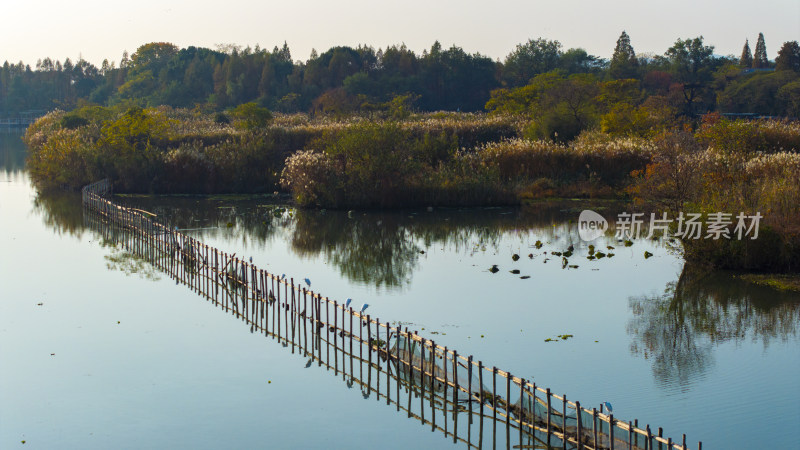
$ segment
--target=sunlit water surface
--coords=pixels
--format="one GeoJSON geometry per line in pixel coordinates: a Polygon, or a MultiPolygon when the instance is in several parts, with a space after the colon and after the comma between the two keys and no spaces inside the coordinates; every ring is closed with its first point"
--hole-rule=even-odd
{"type": "MultiPolygon", "coordinates": [[[[658,427],[677,440],[685,432],[693,449],[699,439],[706,448],[790,448],[797,445],[792,424],[800,424],[800,297],[751,285],[726,274],[703,274],[684,266],[678,250],[670,242],[638,240],[628,248],[608,235],[591,243],[614,257],[588,261],[589,246],[579,239],[574,223],[584,204],[559,204],[530,209],[505,208],[412,210],[391,212],[283,210],[273,198],[122,197],[115,200],[158,214],[158,219],[225,251],[253,260],[259,267],[300,280],[309,278],[313,289],[333,298],[369,304],[371,316],[405,326],[450,347],[592,407],[610,400],[616,417],[658,427]],[[575,250],[566,265],[552,251],[564,252],[571,243],[575,250]]],[[[367,399],[322,367],[304,368],[305,360],[247,327],[148,265],[107,244],[85,227],[78,195],[38,196],[24,169],[25,150],[17,135],[0,133],[0,290],[0,448],[289,448],[447,447],[452,442],[373,398],[367,399]]],[[[592,205],[594,210],[612,217],[619,206],[592,205]]]]}

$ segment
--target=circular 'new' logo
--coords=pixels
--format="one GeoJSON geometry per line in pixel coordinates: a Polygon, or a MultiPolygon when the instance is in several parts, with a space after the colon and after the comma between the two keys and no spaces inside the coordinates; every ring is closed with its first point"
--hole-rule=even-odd
{"type": "Polygon", "coordinates": [[[604,217],[597,213],[591,210],[584,210],[579,214],[578,225],[578,230],[580,238],[584,241],[591,241],[603,235],[608,228],[608,223],[604,217]]]}

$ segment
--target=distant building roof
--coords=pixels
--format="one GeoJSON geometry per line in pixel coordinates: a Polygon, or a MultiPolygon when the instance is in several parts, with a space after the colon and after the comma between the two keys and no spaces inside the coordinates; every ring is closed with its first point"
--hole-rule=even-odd
{"type": "Polygon", "coordinates": [[[773,72],[776,70],[773,68],[746,68],[741,70],[740,74],[749,74],[767,72],[773,72]]]}

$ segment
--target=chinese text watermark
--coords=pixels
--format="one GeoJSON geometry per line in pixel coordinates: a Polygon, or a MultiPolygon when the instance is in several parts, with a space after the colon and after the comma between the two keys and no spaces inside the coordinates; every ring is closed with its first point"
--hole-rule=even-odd
{"type": "MultiPolygon", "coordinates": [[[[629,240],[641,238],[646,230],[646,239],[654,237],[659,232],[664,236],[686,239],[734,239],[741,240],[746,238],[757,239],[760,221],[763,216],[758,212],[752,215],[741,212],[735,216],[731,213],[717,212],[705,214],[699,213],[686,213],[680,212],[677,217],[670,218],[666,212],[658,216],[654,213],[650,213],[648,218],[645,213],[630,213],[624,212],[617,215],[615,237],[621,240],[629,240]]],[[[580,213],[578,224],[579,236],[585,241],[591,241],[604,234],[608,227],[608,222],[599,214],[590,210],[585,210],[580,213]]]]}

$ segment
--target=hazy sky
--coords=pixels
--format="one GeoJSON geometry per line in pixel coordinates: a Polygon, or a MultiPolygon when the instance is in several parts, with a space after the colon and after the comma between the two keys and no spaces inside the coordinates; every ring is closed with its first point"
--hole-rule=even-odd
{"type": "Polygon", "coordinates": [[[706,45],[715,45],[715,54],[740,54],[745,39],[749,38],[753,49],[759,32],[764,32],[769,59],[774,59],[783,41],[800,40],[800,0],[740,0],[718,1],[686,0],[634,0],[612,1],[556,0],[544,1],[406,0],[397,2],[300,0],[279,2],[243,0],[137,0],[121,3],[105,0],[11,0],[2,6],[3,21],[0,25],[0,61],[23,61],[32,65],[42,57],[84,59],[98,65],[104,58],[118,62],[124,49],[132,54],[141,44],[157,41],[171,42],[181,47],[193,45],[213,48],[219,43],[271,47],[287,41],[294,60],[307,60],[312,47],[321,52],[333,46],[366,44],[377,47],[403,43],[418,53],[438,39],[445,48],[455,44],[467,51],[502,59],[519,43],[539,37],[560,41],[565,48],[582,47],[592,54],[609,58],[621,31],[626,29],[637,53],[647,52],[662,54],[676,39],[704,35],[706,45]]]}

